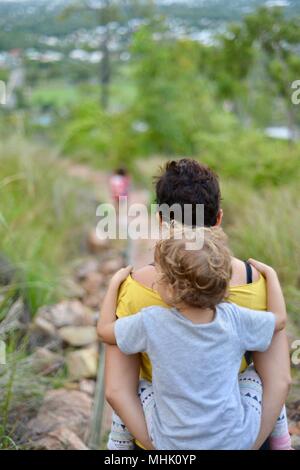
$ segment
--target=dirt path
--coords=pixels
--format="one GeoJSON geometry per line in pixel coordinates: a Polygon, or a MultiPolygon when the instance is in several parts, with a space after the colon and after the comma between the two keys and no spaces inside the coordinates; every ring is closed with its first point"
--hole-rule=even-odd
{"type": "MultiPolygon", "coordinates": [[[[100,170],[95,170],[84,164],[77,164],[71,161],[67,160],[66,168],[69,175],[75,178],[79,178],[90,183],[94,188],[96,199],[112,202],[109,189],[109,177],[108,173],[100,170]]],[[[128,240],[128,261],[137,269],[153,261],[152,260],[153,241],[144,239],[146,240],[128,240]]],[[[150,195],[148,190],[135,188],[133,187],[130,193],[128,204],[139,204],[148,205],[150,195]]],[[[147,217],[147,223],[150,223],[150,219],[147,217]]]]}
{"type": "MultiPolygon", "coordinates": [[[[109,175],[105,171],[91,169],[89,166],[82,164],[75,164],[71,161],[67,161],[66,166],[67,171],[70,176],[75,178],[79,178],[91,184],[94,189],[96,199],[109,202],[112,202],[109,189],[109,175]]],[[[153,261],[153,243],[150,239],[133,240],[127,239],[126,257],[128,264],[132,264],[135,270],[153,261]]],[[[142,189],[138,189],[133,187],[129,194],[128,206],[132,204],[141,204],[148,207],[150,195],[148,190],[142,189]]],[[[105,445],[105,440],[110,428],[112,411],[111,407],[105,402],[101,435],[102,433],[103,448],[105,445]]],[[[144,223],[150,224],[150,218],[147,216],[141,220],[144,223]]]]}

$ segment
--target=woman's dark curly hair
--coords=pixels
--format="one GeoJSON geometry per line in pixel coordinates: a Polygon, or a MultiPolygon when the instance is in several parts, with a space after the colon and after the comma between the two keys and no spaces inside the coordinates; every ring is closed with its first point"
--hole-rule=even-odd
{"type": "MultiPolygon", "coordinates": [[[[161,175],[155,178],[156,201],[157,205],[165,204],[170,207],[174,204],[179,204],[183,212],[184,204],[190,204],[192,207],[192,225],[195,226],[197,221],[196,212],[196,204],[204,204],[204,226],[211,227],[216,225],[220,206],[221,197],[218,176],[208,167],[192,159],[184,158],[182,159],[168,162],[162,170],[161,175]]],[[[160,213],[164,220],[164,214],[160,213]]]]}

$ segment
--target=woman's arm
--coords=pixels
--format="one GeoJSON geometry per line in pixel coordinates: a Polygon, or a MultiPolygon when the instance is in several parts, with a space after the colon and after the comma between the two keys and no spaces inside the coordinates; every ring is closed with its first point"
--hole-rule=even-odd
{"type": "MultiPolygon", "coordinates": [[[[107,400],[122,420],[131,434],[142,443],[145,448],[151,450],[153,447],[147,429],[144,413],[137,392],[140,366],[139,355],[125,355],[115,346],[108,346],[106,349],[105,362],[105,370],[106,398],[107,400]]],[[[120,285],[127,277],[133,268],[129,266],[118,271],[111,279],[107,292],[103,301],[100,315],[97,327],[98,334],[101,340],[111,345],[115,345],[115,339],[114,326],[116,318],[116,309],[118,290],[120,285]]]]}
{"type": "Polygon", "coordinates": [[[273,269],[268,266],[250,259],[251,264],[257,269],[265,275],[267,282],[267,306],[268,310],[274,312],[276,317],[277,330],[281,330],[275,333],[269,348],[266,352],[253,352],[254,366],[262,381],[263,387],[262,413],[261,422],[261,428],[255,444],[253,448],[258,449],[271,433],[287,397],[291,383],[289,351],[286,331],[282,327],[286,321],[286,307],[280,284],[277,275],[273,269]]]}
{"type": "Polygon", "coordinates": [[[266,352],[257,352],[253,353],[254,366],[262,381],[263,387],[262,413],[261,422],[261,429],[253,449],[259,449],[272,431],[280,414],[282,408],[286,400],[291,383],[289,350],[286,332],[285,329],[275,333],[270,346],[266,352]]]}
{"type": "Polygon", "coordinates": [[[107,346],[105,358],[105,391],[106,399],[124,423],[131,434],[148,450],[154,449],[149,437],[144,414],[140,400],[137,394],[139,380],[140,362],[140,358],[139,354],[131,355],[125,355],[115,346],[107,346]]]}

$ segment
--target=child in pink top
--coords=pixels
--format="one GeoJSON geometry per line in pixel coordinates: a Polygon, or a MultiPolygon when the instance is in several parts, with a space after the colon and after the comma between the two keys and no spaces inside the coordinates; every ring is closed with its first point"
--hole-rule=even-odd
{"type": "Polygon", "coordinates": [[[130,183],[130,178],[127,172],[124,168],[120,168],[116,170],[115,171],[110,178],[110,187],[111,195],[113,200],[116,205],[119,203],[119,198],[122,196],[128,196],[129,189],[130,183]]]}

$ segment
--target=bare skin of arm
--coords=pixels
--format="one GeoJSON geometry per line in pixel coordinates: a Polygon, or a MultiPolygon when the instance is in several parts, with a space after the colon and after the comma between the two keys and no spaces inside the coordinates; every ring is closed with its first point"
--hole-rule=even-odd
{"type": "MultiPolygon", "coordinates": [[[[288,345],[286,332],[283,330],[274,335],[270,348],[266,352],[253,354],[254,364],[257,371],[261,378],[264,387],[263,404],[264,427],[261,432],[261,442],[256,443],[257,449],[270,434],[280,413],[282,407],[285,402],[291,381],[288,345]]],[[[140,363],[139,355],[131,356],[127,356],[120,351],[116,346],[108,346],[106,349],[106,368],[105,383],[106,399],[125,423],[126,419],[123,413],[124,409],[125,396],[130,397],[136,396],[138,386],[140,363]]],[[[146,266],[132,273],[134,279],[147,287],[153,288],[156,277],[156,272],[154,266],[146,266]]],[[[240,285],[246,283],[245,267],[243,262],[233,257],[232,262],[233,271],[232,276],[231,285],[240,285]]],[[[260,275],[256,268],[252,268],[253,276],[253,281],[257,281],[260,275]]],[[[134,436],[136,430],[130,430],[134,436]]],[[[141,407],[140,402],[136,405],[141,407]]]]}
{"type": "MultiPolygon", "coordinates": [[[[140,365],[140,355],[126,355],[119,350],[117,346],[106,346],[105,363],[105,395],[107,401],[127,426],[128,422],[127,412],[132,406],[136,406],[137,412],[143,414],[144,429],[141,429],[140,434],[144,434],[147,429],[143,411],[140,401],[137,395],[139,381],[140,365]]],[[[146,266],[131,274],[134,279],[151,288],[152,288],[155,281],[156,273],[155,268],[151,266],[146,266]]],[[[132,435],[147,449],[149,449],[149,443],[145,443],[140,440],[137,435],[137,430],[128,428],[132,435]]]]}
{"type": "Polygon", "coordinates": [[[275,333],[270,348],[265,352],[257,352],[253,353],[253,359],[255,368],[262,381],[263,388],[262,412],[260,433],[253,449],[259,449],[267,438],[271,433],[275,425],[277,419],[286,400],[291,383],[289,350],[286,331],[284,329],[275,333]]]}
{"type": "MultiPolygon", "coordinates": [[[[109,284],[105,297],[103,301],[100,315],[97,326],[97,331],[99,336],[102,341],[116,348],[115,326],[116,320],[116,308],[118,292],[120,285],[130,272],[132,268],[130,265],[129,267],[121,269],[113,276],[109,284]]],[[[121,404],[118,400],[115,404],[112,399],[111,404],[117,413],[126,425],[128,430],[149,450],[154,449],[148,433],[143,410],[137,394],[137,387],[129,393],[125,393],[121,404]]],[[[135,366],[131,372],[130,367],[127,371],[123,369],[120,373],[119,378],[125,377],[126,381],[125,385],[129,385],[129,380],[132,380],[134,385],[138,383],[138,376],[139,370],[135,366]]],[[[114,387],[118,388],[124,384],[114,383],[114,387]]],[[[127,363],[135,365],[136,357],[134,354],[132,363],[127,363]]],[[[109,369],[106,363],[106,374],[109,369]]],[[[119,368],[123,364],[118,364],[119,368]]]]}
{"type": "Polygon", "coordinates": [[[268,310],[274,312],[276,317],[276,330],[270,348],[264,353],[254,352],[254,362],[256,370],[261,378],[263,385],[263,389],[262,412],[260,432],[252,449],[259,449],[263,443],[272,431],[288,394],[289,388],[291,382],[289,352],[288,343],[285,329],[281,327],[285,324],[287,315],[285,303],[280,284],[276,272],[268,266],[250,259],[251,264],[257,268],[265,277],[267,281],[267,306],[268,310]],[[279,378],[274,387],[274,377],[279,378]],[[268,378],[273,376],[273,380],[268,378]]]}
{"type": "Polygon", "coordinates": [[[115,346],[106,346],[105,373],[105,389],[106,399],[117,414],[127,426],[130,433],[148,450],[153,449],[148,433],[144,414],[140,400],[137,394],[139,380],[140,360],[139,354],[133,355],[125,355],[115,346]]]}
{"type": "MultiPolygon", "coordinates": [[[[275,425],[277,419],[286,400],[291,383],[290,365],[289,350],[286,330],[284,329],[275,333],[271,344],[269,348],[266,352],[253,352],[253,358],[254,366],[262,381],[263,387],[262,416],[260,433],[253,449],[259,449],[271,433],[275,425]]],[[[231,281],[231,285],[238,285],[246,282],[244,271],[245,271],[244,263],[234,257],[232,265],[233,269],[233,275],[231,281]]],[[[256,268],[252,264],[253,281],[258,280],[260,274],[256,268]]]]}
{"type": "MultiPolygon", "coordinates": [[[[270,434],[285,402],[291,383],[289,348],[286,331],[284,328],[283,330],[275,333],[270,348],[265,352],[253,352],[253,358],[254,366],[262,381],[264,390],[263,399],[263,418],[268,417],[270,419],[265,421],[266,431],[262,431],[264,435],[261,444],[270,434]]],[[[233,257],[233,273],[231,281],[231,285],[239,285],[246,282],[245,275],[245,268],[243,262],[233,257]]],[[[259,279],[260,274],[256,268],[252,265],[253,280],[254,282],[259,279]]]]}

